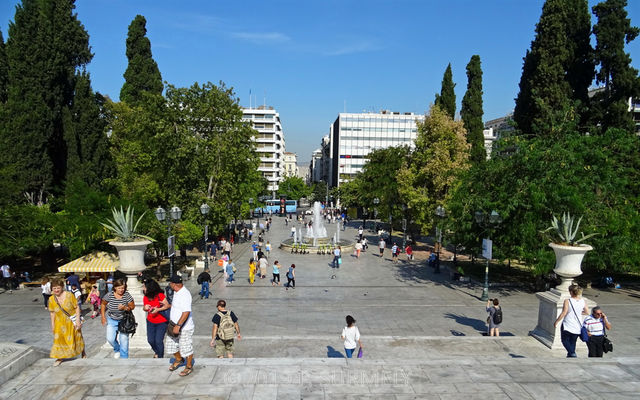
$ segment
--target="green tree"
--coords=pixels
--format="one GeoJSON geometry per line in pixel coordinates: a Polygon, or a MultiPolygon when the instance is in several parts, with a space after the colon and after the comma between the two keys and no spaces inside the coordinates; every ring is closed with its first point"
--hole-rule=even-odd
{"type": "Polygon", "coordinates": [[[137,15],[129,26],[126,44],[126,54],[128,61],[128,66],[124,74],[125,82],[121,88],[120,97],[121,100],[131,105],[137,105],[142,99],[142,92],[148,92],[152,94],[161,94],[163,90],[163,86],[161,74],[157,65],[152,56],[150,40],[146,37],[146,20],[142,15],[137,15]]]}
{"type": "Polygon", "coordinates": [[[597,18],[597,23],[593,28],[596,40],[595,56],[599,69],[596,75],[597,82],[604,85],[603,89],[597,92],[593,99],[594,107],[595,124],[599,124],[603,132],[610,128],[618,128],[630,131],[636,130],[632,116],[628,111],[628,98],[640,96],[640,79],[638,75],[638,70],[631,66],[631,56],[625,52],[624,46],[634,40],[640,34],[640,29],[631,26],[625,8],[627,4],[627,0],[606,0],[593,7],[593,12],[597,18]]]}
{"type": "Polygon", "coordinates": [[[451,119],[455,118],[456,101],[455,90],[454,92],[455,85],[453,81],[452,74],[451,64],[449,63],[444,73],[441,88],[440,94],[436,94],[435,99],[435,105],[439,106],[443,110],[449,115],[451,119]]]}
{"type": "Polygon", "coordinates": [[[311,187],[307,186],[302,178],[293,176],[289,176],[279,183],[279,188],[278,195],[283,196],[287,199],[298,200],[301,198],[310,196],[312,193],[311,187]]]}
{"type": "Polygon", "coordinates": [[[35,203],[43,203],[49,194],[59,194],[63,192],[63,182],[66,176],[67,156],[63,119],[64,113],[73,101],[76,71],[84,67],[92,58],[88,42],[89,36],[73,12],[75,7],[73,0],[52,0],[48,1],[24,0],[16,9],[14,21],[10,23],[6,51],[9,70],[6,103],[0,143],[0,163],[15,165],[14,177],[19,194],[27,193],[35,203]]]}
{"type": "Polygon", "coordinates": [[[449,190],[456,185],[459,175],[469,167],[469,152],[470,146],[467,142],[465,130],[462,121],[453,121],[446,112],[442,111],[438,106],[433,106],[423,122],[418,122],[418,135],[416,139],[414,150],[397,175],[399,197],[408,205],[415,222],[421,227],[423,232],[427,232],[432,228],[434,212],[437,206],[444,203],[449,195],[449,190]]]}
{"type": "Polygon", "coordinates": [[[467,90],[462,100],[462,104],[460,113],[465,128],[467,132],[467,139],[471,147],[471,154],[470,161],[473,163],[482,163],[486,158],[486,153],[484,145],[483,124],[483,102],[482,97],[483,93],[481,61],[479,55],[473,55],[466,68],[468,80],[467,90]]]}
{"type": "Polygon", "coordinates": [[[593,75],[592,52],[589,42],[589,32],[590,20],[586,6],[586,0],[547,0],[543,6],[542,14],[536,28],[536,35],[524,59],[523,72],[519,85],[520,89],[516,102],[514,117],[517,127],[523,134],[545,135],[554,135],[568,128],[570,130],[580,122],[580,112],[585,111],[582,102],[586,102],[586,91],[593,75]]]}
{"type": "Polygon", "coordinates": [[[103,116],[104,98],[99,94],[95,94],[91,88],[89,73],[82,73],[77,75],[74,100],[70,109],[65,110],[65,139],[68,148],[67,167],[67,181],[81,180],[91,186],[96,187],[100,186],[104,180],[113,176],[115,167],[109,152],[109,142],[105,131],[106,120],[103,116]]]}
{"type": "Polygon", "coordinates": [[[580,228],[584,233],[597,232],[601,234],[587,241],[598,250],[587,254],[585,261],[586,268],[617,271],[637,271],[640,258],[640,246],[635,239],[640,233],[638,202],[640,198],[640,161],[637,156],[640,146],[638,138],[628,132],[612,129],[605,134],[587,136],[574,132],[567,132],[557,137],[538,137],[531,139],[513,137],[500,140],[496,145],[495,156],[485,163],[473,166],[456,185],[446,206],[450,217],[450,228],[456,231],[456,241],[465,245],[468,249],[479,248],[482,231],[473,221],[473,213],[478,210],[498,210],[504,221],[492,234],[495,258],[510,258],[522,260],[537,274],[549,273],[554,265],[554,254],[547,246],[548,240],[539,232],[550,225],[551,216],[567,212],[584,217],[580,228]]]}
{"type": "Polygon", "coordinates": [[[0,104],[5,103],[7,99],[8,73],[8,66],[4,39],[1,30],[0,32],[0,104]]]}

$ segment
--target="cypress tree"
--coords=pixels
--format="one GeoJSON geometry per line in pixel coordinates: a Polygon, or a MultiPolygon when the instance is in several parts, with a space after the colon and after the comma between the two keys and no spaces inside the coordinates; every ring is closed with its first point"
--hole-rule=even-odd
{"type": "Polygon", "coordinates": [[[73,12],[75,5],[73,0],[23,0],[21,5],[16,6],[14,22],[10,23],[6,50],[9,69],[5,124],[0,152],[4,162],[8,162],[15,166],[17,186],[20,192],[31,195],[32,201],[40,203],[45,201],[48,194],[58,194],[63,192],[63,182],[66,176],[67,152],[64,136],[63,118],[65,110],[72,104],[76,69],[85,66],[92,58],[88,42],[89,36],[73,12]]]}
{"type": "Polygon", "coordinates": [[[640,80],[638,76],[638,70],[631,66],[631,57],[624,49],[625,43],[629,43],[637,37],[640,31],[637,27],[632,27],[625,8],[627,4],[626,0],[607,0],[593,7],[593,12],[597,19],[597,23],[593,28],[596,39],[595,57],[599,70],[595,76],[598,83],[604,84],[604,88],[595,94],[593,101],[594,107],[595,124],[600,124],[603,133],[609,128],[618,128],[633,132],[635,128],[631,113],[627,110],[629,97],[640,97],[640,80]]]}
{"type": "Polygon", "coordinates": [[[109,152],[109,145],[105,130],[107,123],[103,115],[104,97],[98,93],[94,93],[91,86],[89,73],[83,72],[77,75],[73,105],[65,114],[65,139],[68,148],[67,169],[67,182],[80,180],[90,186],[98,188],[104,179],[113,176],[115,168],[109,152]]]}
{"type": "Polygon", "coordinates": [[[593,74],[592,53],[589,43],[588,27],[590,23],[588,8],[585,16],[586,0],[547,0],[543,7],[541,16],[536,28],[536,36],[524,59],[523,72],[520,82],[520,91],[516,100],[514,120],[522,134],[553,134],[561,131],[566,127],[574,127],[580,121],[580,113],[584,113],[588,97],[586,93],[593,74]]]}
{"type": "Polygon", "coordinates": [[[0,103],[5,103],[7,99],[8,72],[7,58],[6,55],[5,44],[2,32],[0,30],[0,103]]]}
{"type": "Polygon", "coordinates": [[[440,94],[436,94],[435,99],[435,105],[440,107],[443,111],[453,119],[454,119],[455,115],[456,103],[456,98],[454,90],[455,86],[453,82],[452,75],[451,64],[449,63],[445,71],[442,82],[441,90],[440,94]]]}
{"type": "Polygon", "coordinates": [[[471,156],[470,159],[472,163],[482,163],[486,158],[486,153],[484,145],[483,124],[483,102],[482,97],[483,93],[482,84],[482,73],[480,55],[473,55],[468,63],[466,68],[468,80],[467,90],[463,98],[460,112],[463,123],[467,133],[467,140],[471,146],[470,152],[471,156]]]}
{"type": "Polygon", "coordinates": [[[146,36],[146,20],[142,15],[137,15],[129,26],[126,44],[126,54],[128,61],[128,66],[124,74],[125,82],[121,89],[120,96],[120,100],[132,105],[139,104],[143,97],[143,92],[148,92],[152,94],[162,94],[163,88],[162,78],[156,62],[152,59],[151,45],[149,40],[146,36]]]}

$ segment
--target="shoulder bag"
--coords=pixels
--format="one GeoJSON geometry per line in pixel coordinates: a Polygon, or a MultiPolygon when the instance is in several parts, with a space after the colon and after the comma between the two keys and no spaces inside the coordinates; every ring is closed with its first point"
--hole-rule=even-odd
{"type": "MultiPolygon", "coordinates": [[[[55,295],[53,296],[55,301],[59,307],[63,312],[63,313],[69,317],[74,325],[74,327],[76,322],[77,316],[74,314],[72,315],[65,310],[60,304],[56,296],[55,295]]],[[[80,316],[80,324],[81,326],[84,322],[84,317],[80,316]]],[[[79,329],[81,328],[77,328],[75,329],[79,329]]]]}
{"type": "MultiPolygon", "coordinates": [[[[589,340],[589,335],[587,329],[586,329],[583,324],[581,327],[580,336],[581,341],[586,342],[590,341],[589,340]]],[[[568,301],[578,321],[580,323],[580,319],[573,306],[571,302],[571,299],[566,300],[568,301]]]]}
{"type": "Polygon", "coordinates": [[[134,335],[136,331],[137,325],[138,325],[136,321],[132,311],[123,311],[123,317],[118,323],[118,332],[125,334],[134,335]]]}
{"type": "Polygon", "coordinates": [[[603,326],[604,339],[603,342],[603,351],[604,353],[613,352],[613,345],[612,343],[607,336],[606,331],[606,327],[603,320],[602,322],[603,326]]]}

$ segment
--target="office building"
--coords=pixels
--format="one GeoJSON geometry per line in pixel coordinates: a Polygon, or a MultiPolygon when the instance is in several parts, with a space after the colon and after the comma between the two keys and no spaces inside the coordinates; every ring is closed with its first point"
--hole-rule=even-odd
{"type": "Polygon", "coordinates": [[[291,152],[284,152],[283,157],[283,177],[298,177],[297,155],[291,152]]]}
{"type": "Polygon", "coordinates": [[[256,150],[260,158],[260,164],[258,169],[268,182],[268,189],[272,194],[274,199],[279,188],[279,183],[282,179],[284,174],[284,163],[283,159],[285,151],[285,141],[279,114],[273,107],[265,106],[259,106],[255,108],[243,108],[243,120],[251,122],[253,128],[258,132],[254,139],[256,146],[256,150]]]}
{"type": "Polygon", "coordinates": [[[342,183],[352,180],[362,169],[368,158],[368,154],[374,150],[406,145],[412,147],[417,136],[417,127],[416,122],[424,120],[424,115],[416,115],[412,113],[405,113],[385,111],[377,113],[340,113],[330,129],[328,148],[328,183],[333,187],[338,186],[342,183]]]}

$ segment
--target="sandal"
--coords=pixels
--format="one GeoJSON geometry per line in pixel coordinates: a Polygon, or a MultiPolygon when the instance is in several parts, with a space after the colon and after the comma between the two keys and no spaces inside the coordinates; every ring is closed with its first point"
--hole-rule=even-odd
{"type": "Polygon", "coordinates": [[[63,361],[64,360],[58,359],[54,362],[53,366],[56,367],[58,367],[63,361]]]}
{"type": "Polygon", "coordinates": [[[169,371],[173,371],[177,370],[182,362],[182,360],[177,360],[169,367],[169,371]]]}
{"type": "Polygon", "coordinates": [[[193,371],[193,367],[185,367],[180,373],[179,375],[183,377],[190,375],[193,371]]]}

